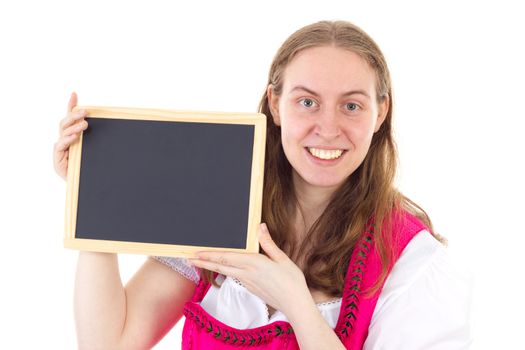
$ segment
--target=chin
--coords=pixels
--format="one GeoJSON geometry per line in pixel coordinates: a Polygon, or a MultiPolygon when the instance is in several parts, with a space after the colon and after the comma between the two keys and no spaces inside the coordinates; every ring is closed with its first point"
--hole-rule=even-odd
{"type": "Polygon", "coordinates": [[[310,186],[324,188],[337,188],[347,179],[339,176],[329,176],[323,175],[325,176],[300,176],[303,181],[310,186]]]}
{"type": "Polygon", "coordinates": [[[336,188],[343,184],[343,181],[316,181],[310,184],[312,185],[312,186],[324,188],[336,188]]]}

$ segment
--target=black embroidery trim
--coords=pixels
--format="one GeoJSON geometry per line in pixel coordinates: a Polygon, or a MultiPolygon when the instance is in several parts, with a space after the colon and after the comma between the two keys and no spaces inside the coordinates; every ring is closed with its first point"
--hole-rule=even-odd
{"type": "MultiPolygon", "coordinates": [[[[359,311],[359,294],[361,290],[361,285],[366,268],[366,261],[368,254],[371,250],[374,231],[372,226],[361,241],[355,246],[360,249],[355,253],[355,260],[349,268],[349,281],[345,286],[341,305],[344,306],[344,319],[339,321],[336,327],[337,336],[342,340],[350,335],[354,327],[359,311]],[[342,321],[342,326],[340,330],[337,327],[342,321]]],[[[289,336],[294,334],[293,328],[289,325],[283,326],[279,324],[265,326],[261,329],[256,331],[245,330],[235,331],[225,329],[221,330],[219,326],[214,325],[206,313],[202,313],[201,310],[186,306],[184,309],[184,315],[212,335],[216,339],[225,343],[236,346],[240,346],[261,345],[270,342],[273,338],[283,336],[289,336]]],[[[201,293],[206,289],[202,288],[201,293]]]]}
{"type": "Polygon", "coordinates": [[[274,325],[270,325],[261,330],[253,331],[248,330],[234,331],[226,329],[221,329],[219,325],[214,325],[213,320],[208,319],[207,315],[199,310],[188,306],[184,308],[184,313],[187,318],[194,321],[199,326],[212,335],[216,339],[225,343],[236,346],[249,346],[266,344],[276,337],[285,336],[290,336],[294,334],[292,327],[278,324],[274,325]]]}
{"type": "Polygon", "coordinates": [[[352,273],[349,277],[349,281],[345,287],[342,305],[344,305],[344,312],[342,323],[342,328],[336,333],[341,340],[348,337],[354,328],[355,323],[359,312],[359,295],[363,278],[366,268],[366,261],[368,254],[371,250],[373,240],[374,228],[372,225],[367,233],[366,233],[361,242],[355,246],[359,248],[359,251],[355,252],[355,260],[350,267],[348,273],[352,273]]]}

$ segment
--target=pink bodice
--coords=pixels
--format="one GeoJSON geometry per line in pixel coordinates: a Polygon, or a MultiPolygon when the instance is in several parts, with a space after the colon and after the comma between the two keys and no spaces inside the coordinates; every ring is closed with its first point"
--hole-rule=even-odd
{"type": "MultiPolygon", "coordinates": [[[[277,349],[294,350],[299,349],[292,327],[288,322],[276,321],[260,327],[248,329],[239,329],[228,326],[207,313],[199,304],[211,286],[201,279],[191,300],[185,304],[184,313],[186,317],[182,337],[182,350],[205,349],[223,350],[244,347],[256,350],[265,349],[277,349]]],[[[338,320],[334,331],[347,349],[357,350],[362,348],[368,334],[368,329],[382,286],[374,295],[367,297],[364,292],[375,283],[381,271],[381,265],[380,258],[374,246],[374,231],[372,226],[364,232],[356,245],[349,262],[338,320]]],[[[389,270],[397,260],[406,246],[417,233],[426,228],[417,218],[410,214],[404,213],[394,218],[389,235],[393,260],[389,270]]]]}

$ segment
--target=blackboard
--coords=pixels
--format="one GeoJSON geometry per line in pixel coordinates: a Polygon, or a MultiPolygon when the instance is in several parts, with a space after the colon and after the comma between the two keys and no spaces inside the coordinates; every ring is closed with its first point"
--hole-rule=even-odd
{"type": "Polygon", "coordinates": [[[251,114],[134,109],[99,107],[76,107],[87,110],[88,129],[84,131],[78,142],[71,146],[69,156],[65,246],[69,248],[96,251],[172,256],[187,256],[198,250],[226,250],[255,252],[259,249],[255,232],[260,221],[262,193],[266,117],[261,114],[251,114]]]}

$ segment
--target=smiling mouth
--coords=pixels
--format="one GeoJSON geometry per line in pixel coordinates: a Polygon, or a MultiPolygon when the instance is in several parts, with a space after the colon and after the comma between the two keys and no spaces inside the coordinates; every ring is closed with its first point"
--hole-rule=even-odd
{"type": "Polygon", "coordinates": [[[308,152],[315,157],[321,159],[326,160],[330,160],[339,158],[344,152],[344,150],[339,149],[335,150],[331,150],[321,149],[311,147],[307,147],[308,152]]]}

